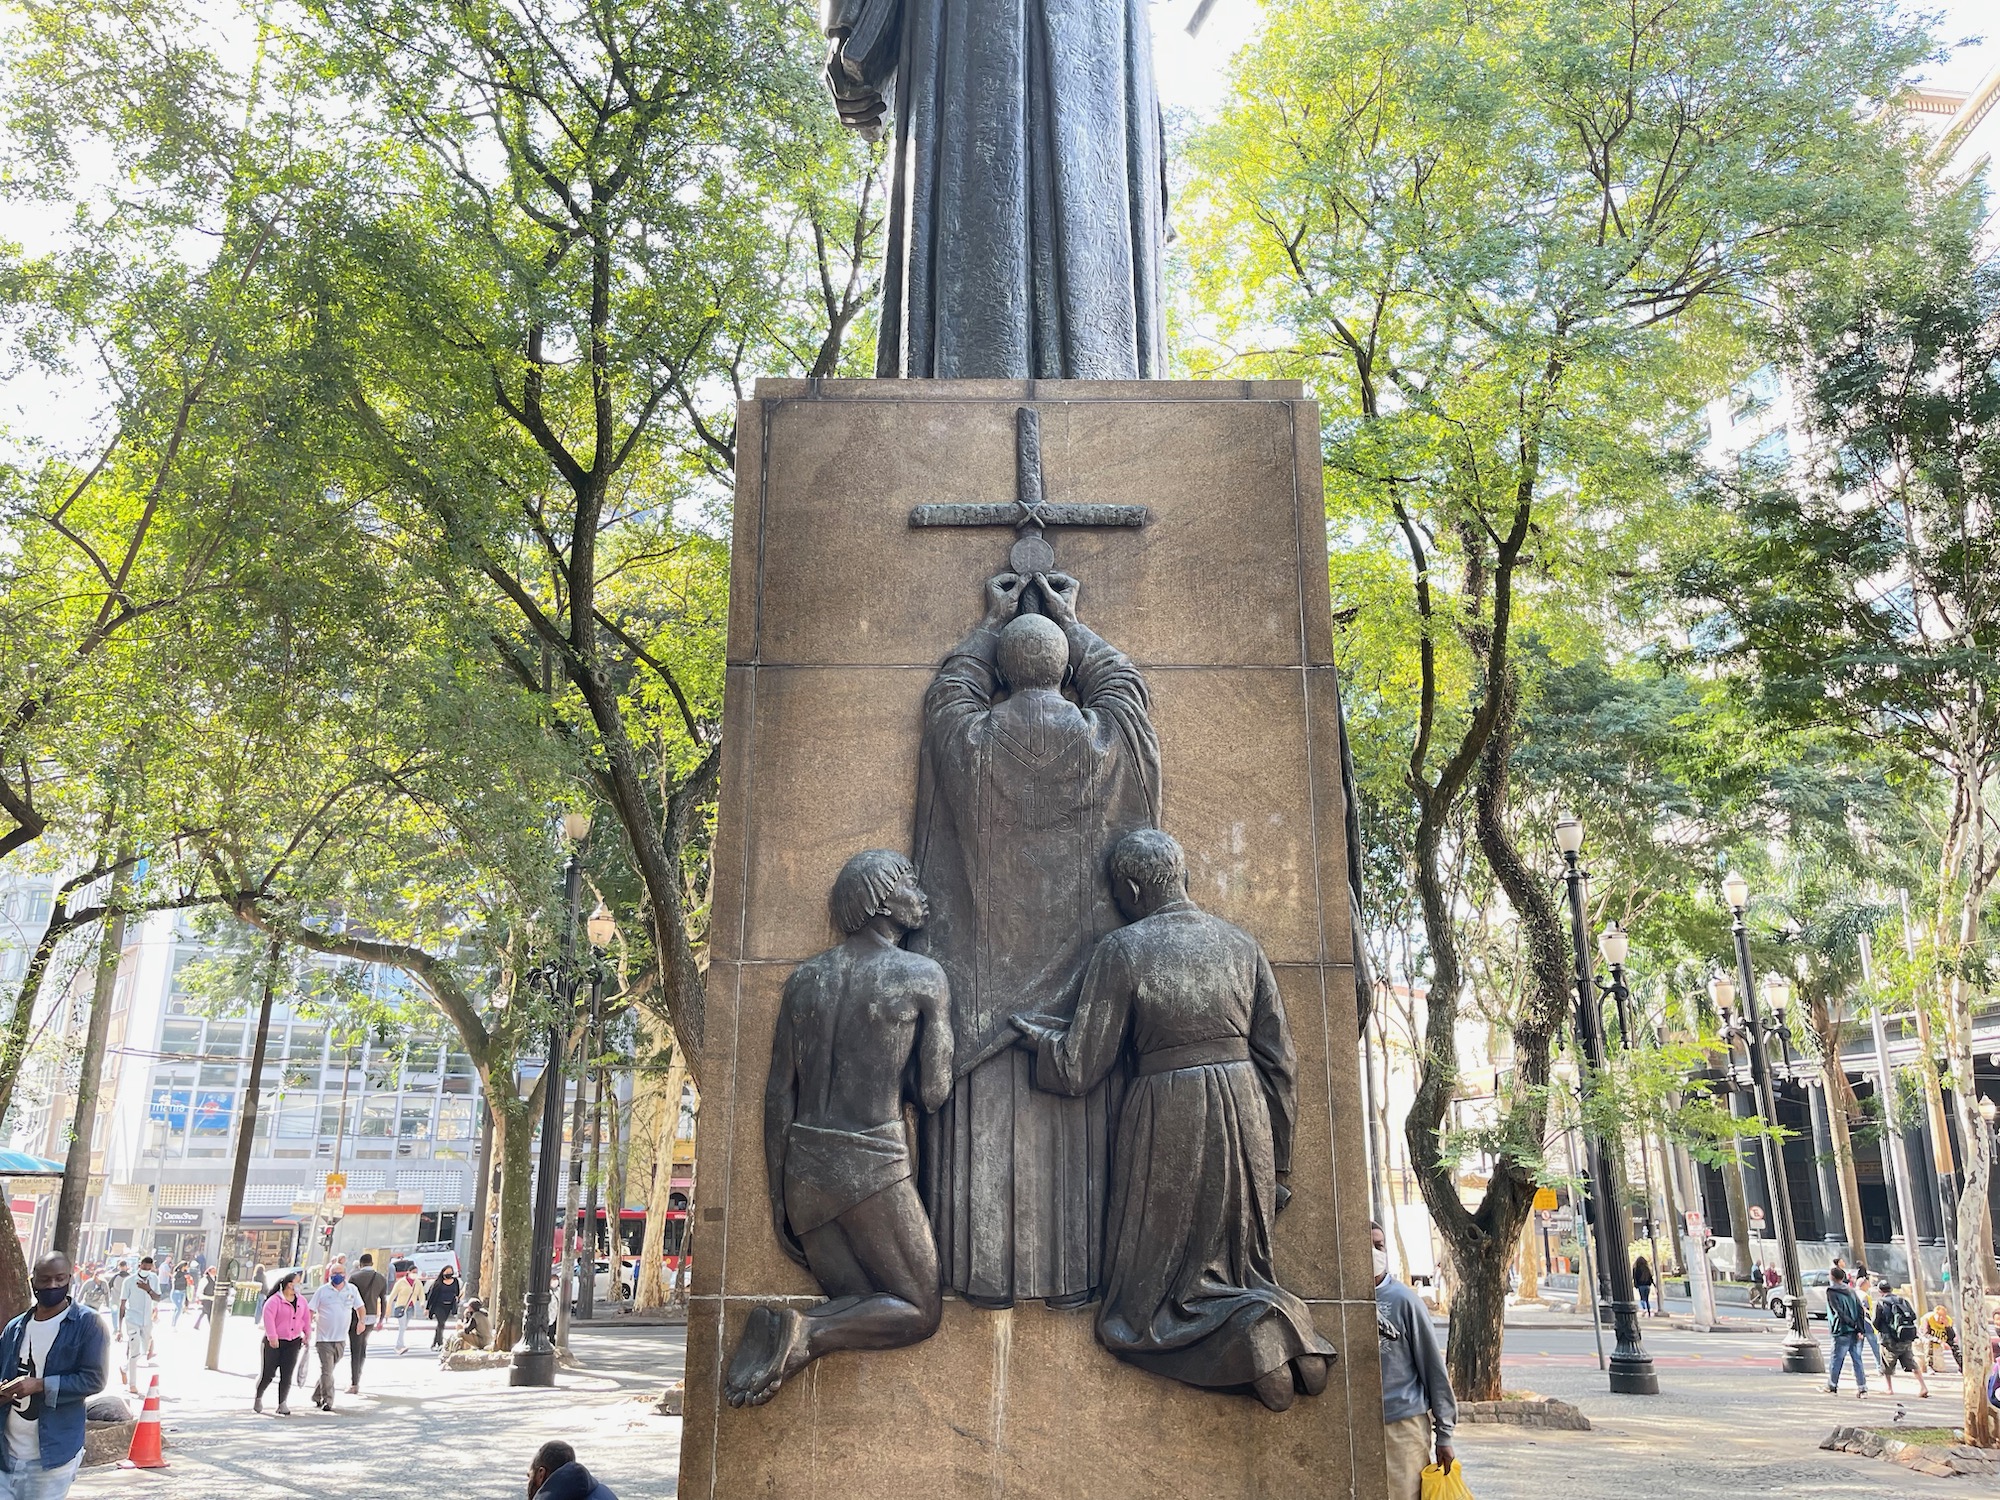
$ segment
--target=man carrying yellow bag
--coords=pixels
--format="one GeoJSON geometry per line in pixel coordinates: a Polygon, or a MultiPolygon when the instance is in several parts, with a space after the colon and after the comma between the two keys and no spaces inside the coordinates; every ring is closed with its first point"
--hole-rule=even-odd
{"type": "Polygon", "coordinates": [[[1381,1226],[1371,1223],[1384,1413],[1388,1500],[1471,1500],[1456,1467],[1451,1443],[1456,1419],[1456,1401],[1428,1310],[1414,1291],[1389,1274],[1385,1240],[1381,1226]]]}

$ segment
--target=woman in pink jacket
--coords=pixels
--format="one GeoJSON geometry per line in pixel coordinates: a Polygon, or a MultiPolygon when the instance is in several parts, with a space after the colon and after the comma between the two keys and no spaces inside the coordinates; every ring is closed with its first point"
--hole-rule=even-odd
{"type": "Polygon", "coordinates": [[[310,1303],[298,1291],[296,1271],[289,1271],[281,1276],[272,1292],[264,1302],[258,1318],[264,1333],[262,1371],[253,1401],[253,1410],[262,1413],[264,1393],[275,1376],[278,1382],[277,1414],[290,1416],[288,1395],[298,1360],[311,1325],[310,1303]]]}

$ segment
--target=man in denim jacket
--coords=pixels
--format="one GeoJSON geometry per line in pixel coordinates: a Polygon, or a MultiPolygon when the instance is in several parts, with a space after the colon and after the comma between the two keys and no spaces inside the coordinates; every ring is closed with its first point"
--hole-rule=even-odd
{"type": "Polygon", "coordinates": [[[37,1260],[33,1273],[35,1306],[12,1321],[0,1335],[0,1403],[6,1410],[0,1422],[0,1500],[62,1500],[68,1493],[83,1458],[87,1399],[105,1387],[108,1339],[102,1318],[71,1298],[72,1267],[66,1255],[52,1251],[37,1260]]]}

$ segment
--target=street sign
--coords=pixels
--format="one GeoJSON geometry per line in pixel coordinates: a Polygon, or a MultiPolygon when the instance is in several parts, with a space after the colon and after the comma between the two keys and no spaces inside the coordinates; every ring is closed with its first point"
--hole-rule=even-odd
{"type": "Polygon", "coordinates": [[[1537,1189],[1533,1202],[1533,1208],[1538,1211],[1554,1211],[1558,1206],[1558,1199],[1555,1189],[1546,1186],[1537,1189]]]}
{"type": "Polygon", "coordinates": [[[193,1228],[201,1226],[203,1219],[203,1211],[199,1209],[181,1209],[163,1208],[156,1211],[156,1226],[167,1228],[193,1228]]]}
{"type": "Polygon", "coordinates": [[[1765,1220],[1765,1213],[1762,1207],[1757,1205],[1752,1205],[1749,1209],[1749,1220],[1754,1225],[1761,1226],[1765,1220]]]}

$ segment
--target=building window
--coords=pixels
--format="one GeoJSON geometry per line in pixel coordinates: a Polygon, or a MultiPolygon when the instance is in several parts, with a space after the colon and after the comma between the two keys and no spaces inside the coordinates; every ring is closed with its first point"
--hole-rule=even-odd
{"type": "Polygon", "coordinates": [[[166,1021],[162,1028],[160,1047],[162,1053],[172,1055],[194,1055],[202,1051],[202,1023],[198,1021],[166,1021]]]}
{"type": "Polygon", "coordinates": [[[402,1101],[398,1132],[399,1137],[408,1140],[430,1140],[432,1132],[434,1101],[427,1098],[406,1098],[402,1101]]]}
{"type": "Polygon", "coordinates": [[[436,1135],[439,1141],[460,1141],[470,1139],[473,1134],[474,1103],[468,1098],[447,1097],[439,1102],[436,1135]]]}

